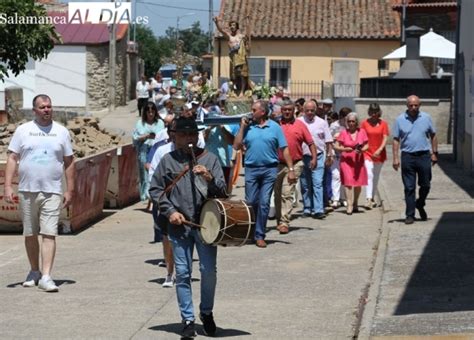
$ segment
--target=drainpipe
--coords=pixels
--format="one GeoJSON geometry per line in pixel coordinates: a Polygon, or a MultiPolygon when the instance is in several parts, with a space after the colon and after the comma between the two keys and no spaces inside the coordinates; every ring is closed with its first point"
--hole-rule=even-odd
{"type": "Polygon", "coordinates": [[[222,51],[221,48],[221,39],[219,38],[217,39],[218,43],[218,69],[217,80],[218,80],[217,84],[219,85],[219,80],[221,77],[221,55],[222,51]]]}

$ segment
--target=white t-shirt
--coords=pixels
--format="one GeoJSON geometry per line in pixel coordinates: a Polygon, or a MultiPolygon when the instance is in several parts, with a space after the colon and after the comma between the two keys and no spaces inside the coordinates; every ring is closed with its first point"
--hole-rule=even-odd
{"type": "Polygon", "coordinates": [[[149,93],[148,92],[150,84],[146,81],[144,85],[142,82],[143,81],[139,81],[136,86],[137,97],[140,98],[147,98],[149,97],[149,93]]]}
{"type": "Polygon", "coordinates": [[[19,181],[18,190],[25,192],[40,192],[62,194],[62,178],[64,170],[64,157],[73,155],[73,153],[69,131],[65,127],[58,123],[54,122],[50,125],[45,127],[38,125],[35,121],[31,121],[19,126],[16,130],[9,145],[9,150],[19,155],[19,181]]]}

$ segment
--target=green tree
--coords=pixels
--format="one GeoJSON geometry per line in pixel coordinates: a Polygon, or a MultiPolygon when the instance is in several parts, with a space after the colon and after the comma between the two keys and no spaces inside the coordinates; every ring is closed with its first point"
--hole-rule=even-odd
{"type": "Polygon", "coordinates": [[[145,73],[148,78],[154,76],[155,72],[158,70],[161,65],[160,60],[161,57],[168,52],[159,45],[158,40],[155,36],[152,30],[148,27],[142,25],[138,25],[136,29],[136,40],[138,43],[138,49],[139,57],[144,60],[145,68],[145,73]]]}
{"type": "Polygon", "coordinates": [[[179,39],[183,40],[184,44],[185,52],[192,55],[200,57],[207,52],[208,42],[208,37],[207,33],[202,30],[198,21],[192,24],[191,28],[184,30],[180,30],[179,39]]]}
{"type": "Polygon", "coordinates": [[[33,23],[27,24],[16,24],[10,21],[15,17],[27,17],[46,18],[47,13],[44,7],[31,1],[5,0],[0,0],[0,80],[4,81],[5,76],[8,76],[8,71],[11,71],[15,76],[25,70],[29,57],[38,60],[45,58],[53,48],[55,40],[59,41],[60,39],[52,24],[40,24],[47,21],[44,19],[38,19],[37,24],[33,23]]]}
{"type": "MultiPolygon", "coordinates": [[[[170,57],[176,48],[176,27],[168,27],[164,36],[157,38],[149,27],[139,25],[137,28],[136,39],[139,47],[139,56],[144,60],[145,66],[145,72],[147,77],[152,77],[161,65],[160,61],[162,57],[170,57]]],[[[195,22],[189,29],[180,30],[179,37],[184,43],[184,52],[199,57],[207,52],[208,37],[206,33],[202,31],[199,22],[195,22]]]]}

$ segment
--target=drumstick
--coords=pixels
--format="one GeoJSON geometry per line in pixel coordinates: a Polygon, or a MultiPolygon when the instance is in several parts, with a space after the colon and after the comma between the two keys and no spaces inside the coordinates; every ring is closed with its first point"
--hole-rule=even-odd
{"type": "Polygon", "coordinates": [[[203,226],[192,222],[190,221],[184,220],[183,223],[186,224],[191,225],[191,226],[203,229],[205,229],[207,228],[203,226]]]}

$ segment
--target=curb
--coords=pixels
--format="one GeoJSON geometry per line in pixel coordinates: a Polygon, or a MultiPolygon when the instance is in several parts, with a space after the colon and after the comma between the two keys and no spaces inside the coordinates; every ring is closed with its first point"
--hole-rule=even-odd
{"type": "Polygon", "coordinates": [[[382,219],[381,232],[379,237],[379,241],[375,250],[375,260],[370,279],[366,305],[365,306],[361,318],[359,332],[357,335],[357,339],[362,339],[366,340],[370,339],[373,322],[375,316],[383,273],[385,260],[387,252],[388,242],[390,234],[390,227],[387,222],[392,219],[392,215],[397,212],[387,209],[391,208],[385,188],[380,183],[378,188],[383,210],[382,219]]]}

